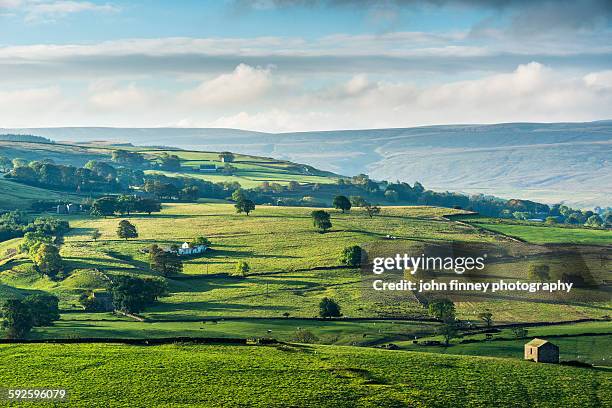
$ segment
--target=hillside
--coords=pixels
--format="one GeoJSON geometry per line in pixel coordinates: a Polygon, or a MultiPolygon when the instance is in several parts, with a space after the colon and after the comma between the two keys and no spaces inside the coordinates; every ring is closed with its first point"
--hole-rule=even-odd
{"type": "Polygon", "coordinates": [[[329,407],[484,406],[544,407],[575,406],[587,407],[606,406],[612,402],[609,370],[567,367],[491,358],[440,355],[343,347],[288,345],[273,346],[206,346],[183,344],[144,347],[109,344],[101,345],[23,344],[0,346],[4,364],[0,365],[0,383],[7,387],[20,387],[36,378],[36,383],[49,387],[67,389],[68,401],[83,406],[108,406],[107,401],[113,401],[114,406],[134,406],[134,401],[139,401],[139,406],[179,406],[270,407],[307,406],[329,407]]]}
{"type": "Polygon", "coordinates": [[[521,198],[550,203],[563,201],[571,205],[590,207],[595,205],[606,206],[612,204],[612,176],[609,159],[612,155],[612,121],[602,122],[537,124],[522,123],[487,125],[432,126],[415,128],[395,129],[333,131],[274,134],[227,129],[198,129],[166,128],[144,129],[88,128],[7,129],[0,132],[36,134],[56,140],[86,141],[99,140],[113,140],[145,145],[173,145],[181,148],[216,151],[229,150],[247,154],[270,156],[308,164],[318,168],[346,175],[366,172],[374,178],[412,182],[418,179],[430,189],[490,194],[508,198],[521,198]]]}

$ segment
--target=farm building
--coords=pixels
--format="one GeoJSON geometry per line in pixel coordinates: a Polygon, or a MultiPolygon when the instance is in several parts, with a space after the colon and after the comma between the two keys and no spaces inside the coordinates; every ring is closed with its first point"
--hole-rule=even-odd
{"type": "Polygon", "coordinates": [[[78,213],[82,211],[82,206],[78,204],[75,204],[71,203],[66,205],[60,204],[62,205],[57,205],[56,209],[56,213],[59,214],[73,214],[78,213]]]}
{"type": "Polygon", "coordinates": [[[524,345],[524,360],[532,360],[536,362],[553,363],[559,363],[559,347],[553,344],[546,340],[542,339],[535,338],[524,345]]]}
{"type": "Polygon", "coordinates": [[[193,246],[190,244],[186,242],[184,242],[178,250],[178,254],[181,255],[189,255],[200,254],[207,250],[207,246],[203,245],[199,245],[193,246]]]}

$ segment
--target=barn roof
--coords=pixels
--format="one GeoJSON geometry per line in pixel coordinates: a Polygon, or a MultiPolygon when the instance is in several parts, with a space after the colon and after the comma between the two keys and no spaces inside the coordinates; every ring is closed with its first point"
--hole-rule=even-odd
{"type": "Polygon", "coordinates": [[[539,347],[544,345],[545,344],[550,343],[546,340],[537,338],[534,338],[534,339],[527,343],[526,345],[535,347],[539,347]]]}

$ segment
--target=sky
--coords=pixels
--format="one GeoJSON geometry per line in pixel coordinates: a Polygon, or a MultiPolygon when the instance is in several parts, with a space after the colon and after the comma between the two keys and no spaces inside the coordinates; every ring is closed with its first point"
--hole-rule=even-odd
{"type": "Polygon", "coordinates": [[[76,126],[158,127],[220,127],[275,132],[420,126],[433,124],[586,121],[612,119],[612,1],[606,0],[428,0],[270,0],[160,1],[0,0],[0,128],[76,126]]]}

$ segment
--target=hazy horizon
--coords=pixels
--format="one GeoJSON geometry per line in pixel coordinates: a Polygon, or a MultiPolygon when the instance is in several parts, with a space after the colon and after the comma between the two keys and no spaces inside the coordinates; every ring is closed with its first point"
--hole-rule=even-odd
{"type": "Polygon", "coordinates": [[[319,0],[282,1],[274,0],[229,0],[221,2],[180,2],[169,7],[163,1],[55,0],[0,0],[0,23],[3,28],[0,50],[0,128],[65,127],[132,127],[228,128],[277,133],[307,131],[399,128],[462,123],[492,124],[514,122],[585,122],[611,117],[612,95],[612,6],[605,0],[525,2],[521,0],[486,2],[455,0],[414,2],[394,0],[374,2],[319,0]]]}

